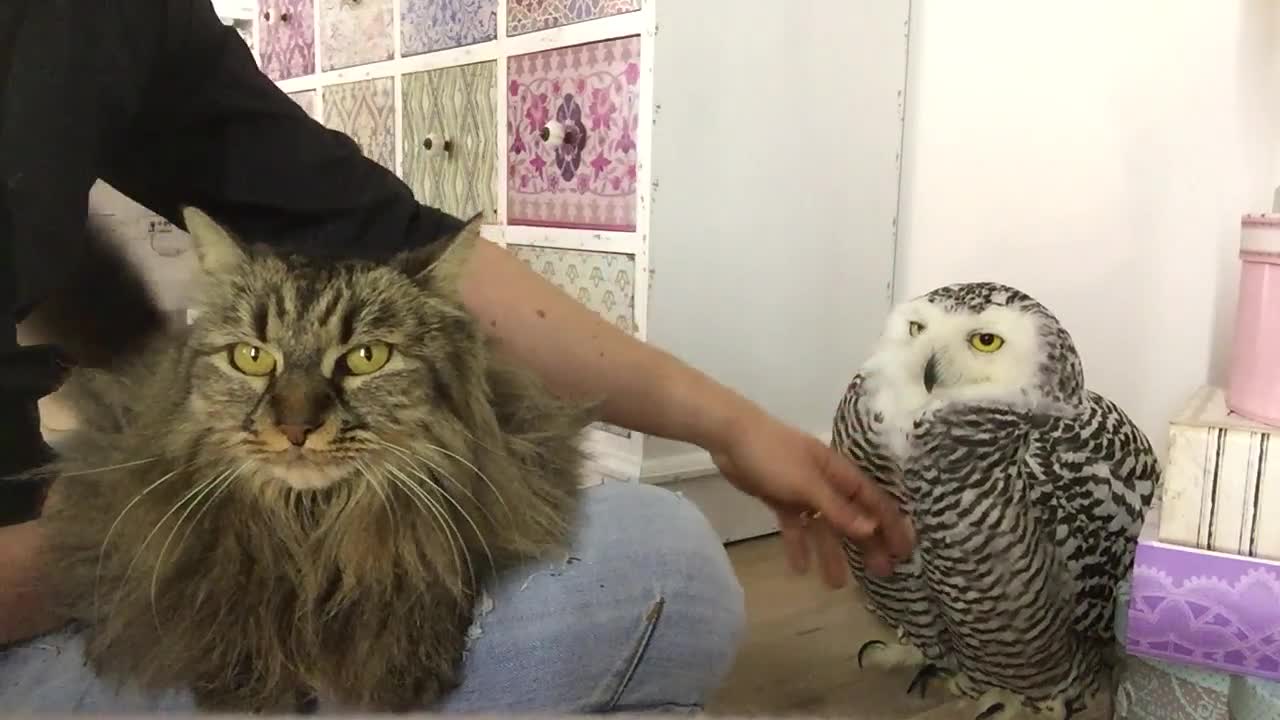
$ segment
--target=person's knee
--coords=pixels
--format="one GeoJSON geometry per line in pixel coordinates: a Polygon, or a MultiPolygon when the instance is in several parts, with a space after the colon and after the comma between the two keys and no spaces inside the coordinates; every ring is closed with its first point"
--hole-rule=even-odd
{"type": "Polygon", "coordinates": [[[671,491],[640,483],[601,488],[616,511],[600,514],[614,524],[611,531],[633,572],[646,576],[654,590],[651,602],[645,609],[649,623],[643,646],[637,649],[636,662],[619,686],[611,704],[614,710],[680,706],[697,707],[704,705],[718,688],[731,668],[744,632],[745,618],[743,591],[720,538],[698,506],[671,491]]]}

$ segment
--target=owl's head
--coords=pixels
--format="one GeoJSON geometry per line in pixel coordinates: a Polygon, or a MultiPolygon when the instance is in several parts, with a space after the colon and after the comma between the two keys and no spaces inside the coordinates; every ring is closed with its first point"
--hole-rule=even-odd
{"type": "Polygon", "coordinates": [[[995,283],[983,282],[947,285],[898,305],[891,313],[880,343],[885,362],[903,363],[907,382],[916,377],[926,393],[939,400],[957,399],[978,400],[1024,396],[1038,404],[1042,402],[1076,405],[1084,390],[1083,369],[1071,337],[1052,313],[1030,296],[1014,288],[995,283]]]}

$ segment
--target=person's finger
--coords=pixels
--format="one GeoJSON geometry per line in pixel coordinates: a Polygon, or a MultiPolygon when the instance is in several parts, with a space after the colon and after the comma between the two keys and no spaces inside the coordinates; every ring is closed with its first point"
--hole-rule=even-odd
{"type": "Polygon", "coordinates": [[[881,577],[886,577],[892,574],[896,566],[896,562],[889,554],[884,546],[879,544],[862,545],[864,566],[870,574],[881,577]]]}
{"type": "Polygon", "coordinates": [[[779,522],[779,528],[782,535],[785,553],[792,570],[799,574],[804,574],[808,571],[810,551],[806,537],[807,531],[803,526],[801,518],[797,514],[784,511],[776,511],[779,522]]]}
{"type": "Polygon", "coordinates": [[[836,589],[844,587],[848,577],[848,565],[839,539],[833,529],[823,521],[815,522],[813,535],[819,561],[822,565],[824,580],[829,587],[836,589]]]}
{"type": "Polygon", "coordinates": [[[876,518],[860,506],[850,502],[838,492],[828,485],[821,483],[811,489],[812,497],[810,501],[826,521],[840,533],[852,540],[858,545],[872,540],[876,534],[879,524],[876,518]]]}
{"type": "Polygon", "coordinates": [[[909,521],[901,511],[894,499],[848,460],[829,447],[818,443],[823,455],[822,466],[826,475],[844,494],[848,501],[862,508],[874,518],[884,537],[884,542],[894,556],[902,558],[908,557],[915,545],[914,533],[909,521]]]}

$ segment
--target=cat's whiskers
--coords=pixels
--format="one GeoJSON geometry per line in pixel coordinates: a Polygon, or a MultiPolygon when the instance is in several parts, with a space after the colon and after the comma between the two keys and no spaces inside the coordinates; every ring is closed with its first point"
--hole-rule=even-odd
{"type": "MultiPolygon", "coordinates": [[[[470,499],[490,521],[494,521],[492,515],[478,502],[473,493],[442,467],[424,457],[412,454],[408,451],[392,446],[386,447],[409,463],[421,477],[423,473],[415,460],[423,462],[433,471],[442,475],[470,499]]],[[[437,489],[443,492],[434,481],[430,480],[437,489]]]]}
{"type": "MultiPolygon", "coordinates": [[[[424,514],[430,513],[435,519],[437,524],[450,546],[458,573],[462,573],[462,560],[458,550],[458,545],[454,539],[457,529],[442,508],[423,493],[420,488],[417,488],[400,473],[394,473],[400,477],[392,476],[393,485],[401,489],[424,514]]],[[[474,572],[469,554],[463,542],[462,547],[467,559],[467,569],[474,581],[474,572]]],[[[459,533],[457,541],[462,542],[462,538],[459,533]]]]}
{"type": "MultiPolygon", "coordinates": [[[[462,505],[429,476],[414,468],[405,468],[425,482],[455,507],[472,528],[484,551],[489,561],[490,572],[496,576],[496,564],[484,536],[471,516],[462,505]]],[[[416,488],[425,495],[425,490],[405,477],[416,488]]],[[[396,472],[401,471],[393,465],[387,464],[388,468],[396,472]]]]}
{"type": "Polygon", "coordinates": [[[365,465],[359,460],[353,461],[357,467],[366,478],[369,484],[378,495],[387,513],[389,522],[395,527],[398,523],[397,516],[392,509],[391,504],[384,489],[379,479],[369,472],[365,465]]]}
{"type": "MultiPolygon", "coordinates": [[[[464,464],[472,470],[489,488],[509,515],[511,511],[504,498],[490,479],[473,464],[464,458],[439,446],[424,442],[425,447],[456,459],[464,464]]],[[[433,464],[421,455],[385,441],[378,441],[391,449],[407,453],[429,464],[433,464]]]]}
{"type": "Polygon", "coordinates": [[[93,614],[95,622],[98,618],[99,600],[99,592],[102,568],[107,547],[115,530],[131,508],[139,502],[150,492],[180,472],[193,466],[197,463],[193,461],[177,468],[166,474],[158,480],[145,488],[131,499],[110,526],[99,551],[95,574],[94,589],[93,614]]]}
{"type": "Polygon", "coordinates": [[[73,477],[126,468],[144,464],[158,460],[161,456],[154,456],[149,458],[96,468],[67,472],[59,473],[59,477],[73,477]]]}
{"type": "Polygon", "coordinates": [[[117,592],[109,614],[113,612],[122,597],[127,586],[126,582],[149,543],[173,514],[207,486],[215,482],[219,475],[195,485],[172,506],[161,518],[139,546],[121,579],[121,587],[117,592]]]}
{"type": "MultiPolygon", "coordinates": [[[[159,579],[168,547],[188,516],[196,507],[200,506],[203,499],[222,487],[223,483],[231,483],[244,465],[238,470],[228,469],[211,481],[206,481],[201,490],[178,518],[161,548],[153,569],[153,573],[150,586],[150,598],[153,617],[157,630],[162,630],[157,608],[156,597],[159,579]]],[[[175,549],[175,555],[210,504],[205,502],[175,549]]]]}

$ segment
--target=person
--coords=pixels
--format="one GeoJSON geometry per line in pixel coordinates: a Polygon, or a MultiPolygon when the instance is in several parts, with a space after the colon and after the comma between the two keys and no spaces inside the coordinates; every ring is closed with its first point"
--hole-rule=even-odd
{"type": "MultiPolygon", "coordinates": [[[[245,238],[304,253],[381,259],[410,244],[426,243],[461,227],[461,220],[421,204],[394,174],[364,157],[352,139],[311,119],[259,70],[243,41],[217,19],[210,0],[100,0],[90,3],[8,0],[0,4],[0,302],[16,322],[60,288],[82,248],[88,189],[98,178],[181,227],[180,205],[198,206],[245,238]]],[[[705,704],[733,661],[744,624],[743,594],[719,539],[694,505],[669,492],[639,483],[609,483],[586,490],[569,562],[532,564],[502,579],[478,613],[459,686],[437,709],[458,712],[583,712],[697,708],[705,704]]],[[[817,562],[831,587],[844,584],[843,538],[862,546],[874,571],[886,572],[913,547],[912,529],[888,497],[825,445],[675,358],[616,329],[495,245],[481,244],[460,281],[463,303],[491,333],[498,351],[536,371],[557,393],[602,399],[605,419],[638,432],[686,441],[706,449],[727,480],[776,511],[794,570],[805,572],[817,562]]],[[[41,566],[40,489],[10,482],[0,499],[9,523],[0,529],[0,698],[5,710],[128,712],[187,709],[184,695],[142,696],[100,685],[84,665],[77,631],[46,611],[41,578],[58,569],[41,566]]],[[[36,401],[56,387],[66,362],[53,346],[18,346],[13,330],[0,333],[0,476],[18,472],[50,457],[39,431],[36,401]]]]}

